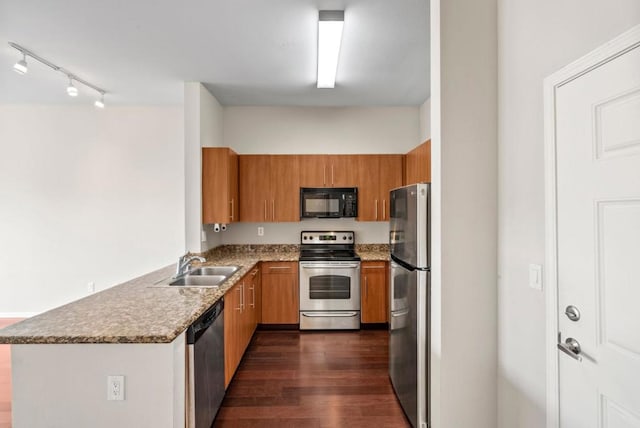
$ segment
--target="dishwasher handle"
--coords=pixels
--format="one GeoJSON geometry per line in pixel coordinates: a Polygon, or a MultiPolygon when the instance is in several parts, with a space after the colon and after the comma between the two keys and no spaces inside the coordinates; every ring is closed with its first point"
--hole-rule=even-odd
{"type": "Polygon", "coordinates": [[[224,307],[224,302],[222,299],[217,302],[196,320],[187,330],[187,344],[195,344],[198,340],[211,325],[215,322],[218,317],[222,315],[224,307]]]}

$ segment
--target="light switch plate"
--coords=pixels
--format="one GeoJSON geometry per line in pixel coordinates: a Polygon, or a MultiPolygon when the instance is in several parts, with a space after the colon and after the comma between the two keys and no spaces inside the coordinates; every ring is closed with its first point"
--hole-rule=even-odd
{"type": "Polygon", "coordinates": [[[529,264],[529,286],[533,289],[537,290],[542,291],[543,287],[542,269],[542,265],[536,264],[529,264]]]}
{"type": "Polygon", "coordinates": [[[264,236],[264,227],[258,227],[258,236],[264,236]]]}

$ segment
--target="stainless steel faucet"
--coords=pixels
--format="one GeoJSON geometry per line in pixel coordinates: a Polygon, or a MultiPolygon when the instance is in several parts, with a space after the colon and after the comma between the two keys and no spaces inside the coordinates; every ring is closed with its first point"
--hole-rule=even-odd
{"type": "Polygon", "coordinates": [[[188,271],[193,261],[205,262],[206,260],[204,257],[196,255],[189,256],[188,253],[179,258],[179,260],[177,264],[176,277],[182,275],[188,271]]]}

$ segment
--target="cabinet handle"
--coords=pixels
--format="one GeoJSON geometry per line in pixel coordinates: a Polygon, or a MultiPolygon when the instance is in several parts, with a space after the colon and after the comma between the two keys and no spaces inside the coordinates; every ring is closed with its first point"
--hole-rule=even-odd
{"type": "Polygon", "coordinates": [[[251,308],[255,308],[255,287],[253,286],[249,288],[252,292],[252,303],[250,305],[251,308]]]}
{"type": "Polygon", "coordinates": [[[242,294],[241,285],[240,287],[239,285],[237,290],[239,294],[239,304],[237,308],[234,308],[237,310],[241,312],[242,312],[242,302],[241,304],[242,298],[242,294]]]}
{"type": "Polygon", "coordinates": [[[323,168],[323,185],[326,186],[326,165],[324,165],[323,168]]]}
{"type": "Polygon", "coordinates": [[[272,270],[288,270],[292,268],[288,266],[287,266],[270,266],[269,269],[272,270]]]}
{"type": "Polygon", "coordinates": [[[275,200],[272,200],[272,220],[275,221],[275,200]]]}
{"type": "Polygon", "coordinates": [[[241,286],[241,301],[240,305],[241,309],[241,312],[244,312],[245,307],[244,298],[244,283],[242,283],[241,286]]]}
{"type": "Polygon", "coordinates": [[[382,220],[385,220],[386,218],[386,201],[387,200],[383,199],[383,207],[382,216],[382,220]]]}
{"type": "Polygon", "coordinates": [[[232,222],[234,219],[234,199],[232,198],[230,202],[231,207],[231,211],[230,218],[232,222]]]}
{"type": "Polygon", "coordinates": [[[331,183],[333,187],[334,184],[334,166],[332,163],[331,170],[331,183]]]}
{"type": "Polygon", "coordinates": [[[377,222],[378,218],[378,201],[376,198],[375,203],[375,219],[377,222]]]}
{"type": "Polygon", "coordinates": [[[267,218],[267,200],[264,200],[264,219],[266,222],[267,218]]]}
{"type": "Polygon", "coordinates": [[[252,277],[255,277],[257,275],[258,271],[258,269],[256,269],[252,272],[251,276],[252,274],[252,277]]]}

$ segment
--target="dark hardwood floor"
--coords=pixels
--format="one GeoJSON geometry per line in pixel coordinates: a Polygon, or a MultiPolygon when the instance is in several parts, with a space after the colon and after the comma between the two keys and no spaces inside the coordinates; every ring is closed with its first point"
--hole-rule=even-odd
{"type": "Polygon", "coordinates": [[[225,399],[218,414],[214,427],[374,427],[410,427],[394,394],[388,376],[388,332],[383,330],[362,330],[357,332],[257,331],[234,378],[228,388],[225,399]]]}

